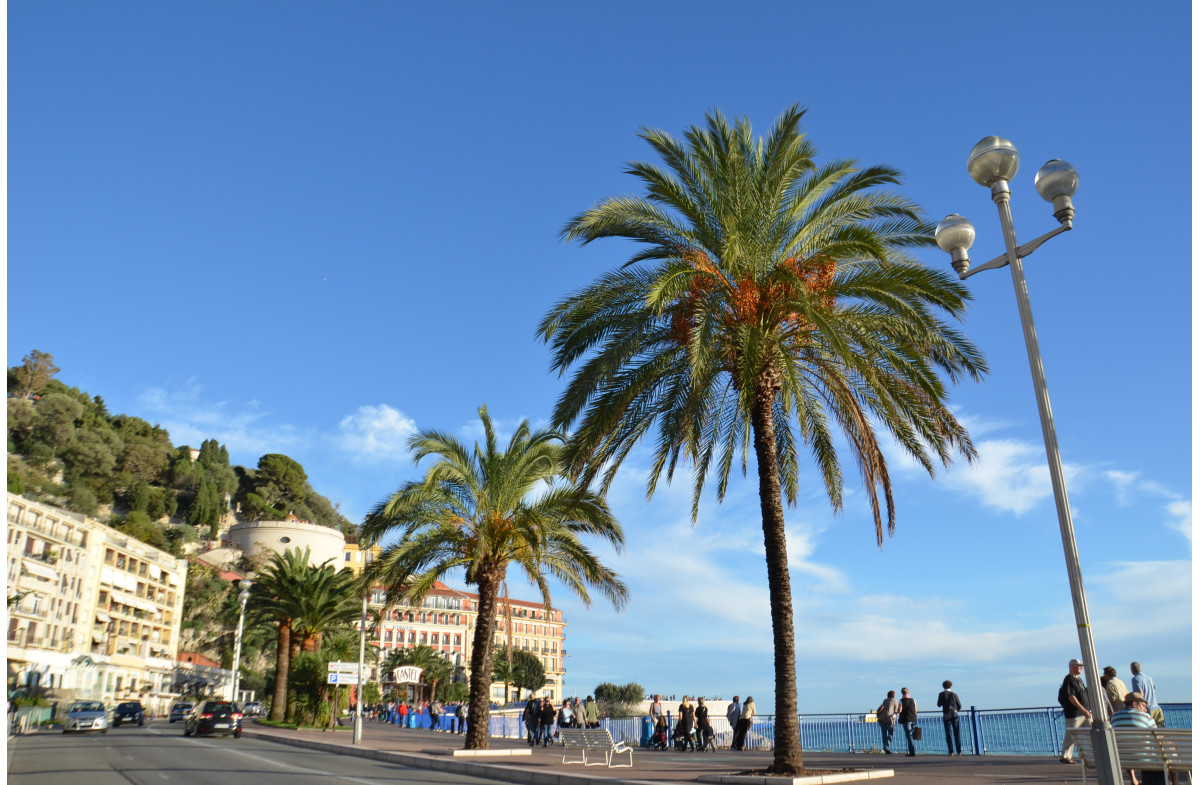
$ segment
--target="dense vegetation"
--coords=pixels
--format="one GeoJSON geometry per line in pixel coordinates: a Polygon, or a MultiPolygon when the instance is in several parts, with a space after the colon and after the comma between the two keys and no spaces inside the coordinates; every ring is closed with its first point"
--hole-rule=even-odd
{"type": "Polygon", "coordinates": [[[68,386],[54,377],[59,371],[51,355],[34,349],[20,365],[8,369],[7,435],[8,490],[96,517],[138,539],[178,555],[183,545],[200,537],[216,538],[223,523],[232,523],[235,508],[246,520],[279,519],[291,513],[304,520],[350,532],[354,528],[327,499],[314,491],[301,464],[283,454],[262,455],[255,469],[231,465],[227,448],[215,439],[203,440],[194,461],[189,445],[174,446],[166,429],[131,415],[110,413],[102,397],[68,386]]]}

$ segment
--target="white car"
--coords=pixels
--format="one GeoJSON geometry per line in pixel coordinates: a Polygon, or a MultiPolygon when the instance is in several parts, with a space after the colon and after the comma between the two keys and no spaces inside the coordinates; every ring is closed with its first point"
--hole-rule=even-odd
{"type": "Polygon", "coordinates": [[[262,712],[262,703],[258,701],[252,701],[245,704],[244,711],[245,716],[259,716],[262,712]]]}
{"type": "Polygon", "coordinates": [[[105,735],[109,726],[108,713],[103,704],[99,701],[80,700],[73,703],[68,711],[63,727],[63,733],[97,731],[105,735]]]}

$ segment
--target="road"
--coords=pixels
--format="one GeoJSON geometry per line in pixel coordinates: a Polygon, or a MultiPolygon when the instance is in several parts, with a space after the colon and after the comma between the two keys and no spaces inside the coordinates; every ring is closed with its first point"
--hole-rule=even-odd
{"type": "Polygon", "coordinates": [[[157,721],[143,727],[129,726],[110,729],[107,734],[65,735],[60,732],[42,732],[9,739],[8,785],[233,785],[388,785],[392,783],[414,783],[420,785],[480,785],[494,781],[450,773],[411,768],[350,756],[344,756],[249,739],[183,737],[182,724],[157,721]]]}

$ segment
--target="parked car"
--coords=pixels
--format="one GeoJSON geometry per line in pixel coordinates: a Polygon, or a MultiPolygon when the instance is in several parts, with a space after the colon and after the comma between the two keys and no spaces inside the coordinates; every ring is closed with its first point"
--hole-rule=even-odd
{"type": "Polygon", "coordinates": [[[176,721],[184,721],[191,714],[195,707],[195,704],[188,702],[180,702],[173,705],[169,714],[169,722],[173,723],[176,721]]]}
{"type": "Polygon", "coordinates": [[[236,738],[240,738],[242,730],[242,711],[237,704],[227,700],[207,700],[197,706],[185,721],[184,735],[232,735],[236,738]]]}
{"type": "Polygon", "coordinates": [[[106,734],[109,725],[108,718],[108,713],[101,701],[87,700],[75,701],[70,707],[63,724],[63,733],[98,731],[106,734]]]}
{"type": "Polygon", "coordinates": [[[112,725],[118,728],[123,721],[134,722],[140,726],[144,725],[145,712],[142,704],[138,701],[129,701],[118,704],[114,713],[112,725]]]}
{"type": "Polygon", "coordinates": [[[250,717],[251,716],[260,716],[262,713],[262,703],[258,701],[252,701],[245,704],[244,709],[244,716],[250,717]]]}

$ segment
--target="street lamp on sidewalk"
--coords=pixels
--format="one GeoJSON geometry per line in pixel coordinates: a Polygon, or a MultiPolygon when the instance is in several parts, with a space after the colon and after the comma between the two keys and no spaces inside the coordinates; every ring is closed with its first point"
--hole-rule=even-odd
{"type": "Polygon", "coordinates": [[[233,662],[232,694],[230,700],[237,702],[238,694],[240,679],[240,660],[246,604],[250,594],[252,583],[249,579],[243,579],[238,583],[241,590],[239,595],[240,605],[239,617],[235,640],[235,648],[233,662]]]}
{"type": "Polygon", "coordinates": [[[1031,254],[1047,240],[1073,228],[1074,209],[1071,199],[1078,185],[1078,173],[1070,164],[1056,158],[1048,162],[1034,175],[1035,188],[1044,199],[1052,203],[1059,227],[1023,245],[1018,245],[1011,212],[1009,182],[1016,175],[1020,161],[1018,150],[1009,140],[990,135],[975,145],[968,156],[968,171],[976,182],[989,188],[999,212],[1006,248],[1005,253],[971,271],[968,250],[974,240],[974,227],[962,215],[950,214],[937,226],[936,239],[940,248],[951,254],[951,264],[962,280],[984,270],[1010,267],[1033,380],[1050,472],[1073,603],[1078,636],[1087,675],[1087,697],[1094,711],[1091,733],[1097,760],[1097,776],[1101,785],[1121,785],[1122,778],[1116,755],[1115,740],[1100,691],[1099,673],[1065,481],[1038,341],[1021,260],[1031,254]]]}

